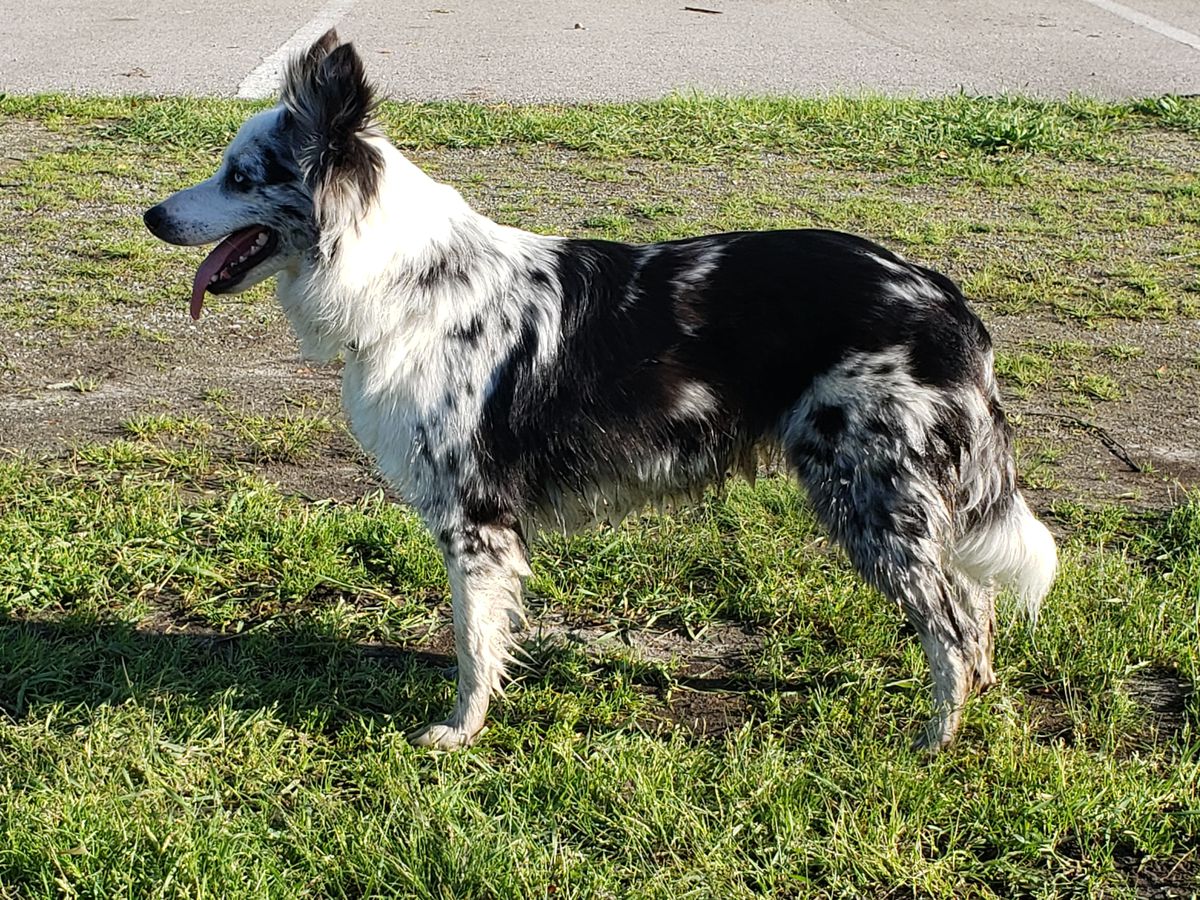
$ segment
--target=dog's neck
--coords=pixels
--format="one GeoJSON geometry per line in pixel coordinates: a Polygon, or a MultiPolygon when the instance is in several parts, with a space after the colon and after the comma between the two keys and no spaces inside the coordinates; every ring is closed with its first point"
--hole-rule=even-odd
{"type": "Polygon", "coordinates": [[[503,290],[514,268],[548,239],[498,224],[473,210],[455,189],[428,176],[382,136],[371,138],[383,161],[378,191],[361,213],[336,234],[322,235],[322,250],[279,274],[279,299],[301,342],[305,357],[330,360],[345,347],[367,348],[394,335],[417,330],[427,333],[446,330],[470,319],[480,307],[503,290]]]}

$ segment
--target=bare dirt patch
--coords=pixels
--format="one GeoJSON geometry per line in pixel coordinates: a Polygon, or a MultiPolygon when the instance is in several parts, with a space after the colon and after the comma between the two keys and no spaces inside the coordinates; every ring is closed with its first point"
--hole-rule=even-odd
{"type": "Polygon", "coordinates": [[[1047,446],[1056,454],[1048,484],[1026,484],[1026,491],[1036,506],[1044,507],[1061,498],[1093,505],[1115,503],[1158,510],[1176,505],[1182,492],[1200,485],[1200,405],[1195,399],[1200,388],[1200,366],[1195,356],[1200,346],[1200,322],[1180,317],[1169,321],[1109,322],[1094,330],[1044,319],[1007,317],[988,322],[998,348],[1012,350],[1028,342],[1069,341],[1086,347],[1086,369],[1113,379],[1121,395],[1103,400],[1088,397],[1085,386],[1074,390],[1059,383],[1018,398],[1008,389],[1006,404],[1024,446],[1047,446]],[[1137,347],[1139,355],[1126,361],[1106,357],[1105,350],[1114,347],[1137,347]]]}
{"type": "Polygon", "coordinates": [[[706,628],[701,635],[689,636],[671,628],[624,628],[571,621],[554,611],[538,611],[532,624],[533,646],[575,646],[597,660],[621,658],[651,666],[656,674],[634,678],[640,692],[651,702],[644,716],[639,716],[638,726],[662,736],[680,729],[697,738],[719,738],[741,727],[754,716],[754,706],[748,693],[757,686],[746,674],[762,655],[763,634],[734,625],[717,623],[706,628]]]}
{"type": "MultiPolygon", "coordinates": [[[[181,303],[171,343],[161,344],[135,336],[71,340],[59,345],[13,346],[0,360],[0,451],[56,455],[88,443],[128,437],[125,424],[138,415],[152,413],[211,420],[216,416],[213,398],[245,415],[286,415],[290,407],[303,406],[340,424],[340,365],[312,366],[300,359],[295,342],[282,319],[232,313],[191,324],[181,303]]],[[[334,426],[315,449],[294,463],[255,458],[239,447],[216,448],[287,490],[315,498],[353,499],[384,487],[345,430],[334,426]]],[[[0,323],[0,342],[6,328],[0,323]]]]}
{"type": "Polygon", "coordinates": [[[1165,859],[1146,858],[1144,854],[1131,850],[1114,854],[1114,861],[1118,870],[1124,875],[1139,900],[1183,900],[1196,897],[1200,892],[1200,848],[1193,848],[1176,857],[1165,859]]]}
{"type": "Polygon", "coordinates": [[[656,710],[652,720],[657,729],[665,733],[681,729],[698,738],[719,739],[731,732],[735,732],[753,718],[754,708],[744,694],[728,692],[676,690],[669,695],[660,711],[656,710]]]}
{"type": "Polygon", "coordinates": [[[40,123],[34,121],[15,119],[6,119],[0,122],[0,147],[5,148],[0,156],[0,178],[18,163],[34,158],[48,150],[62,146],[62,139],[40,123]]]}
{"type": "Polygon", "coordinates": [[[1024,695],[1024,714],[1031,727],[1032,737],[1037,743],[1048,746],[1058,743],[1068,746],[1074,746],[1077,741],[1075,727],[1068,710],[1065,699],[1056,691],[1048,687],[1042,687],[1030,691],[1024,695]]]}
{"type": "Polygon", "coordinates": [[[1144,737],[1146,745],[1167,742],[1175,738],[1183,731],[1188,719],[1187,706],[1196,689],[1190,680],[1177,670],[1153,666],[1138,671],[1125,682],[1125,689],[1131,698],[1145,711],[1144,737]]]}

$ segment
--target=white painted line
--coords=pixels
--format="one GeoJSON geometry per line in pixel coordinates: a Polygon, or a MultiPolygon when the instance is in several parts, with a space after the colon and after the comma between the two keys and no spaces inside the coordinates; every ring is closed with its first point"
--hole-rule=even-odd
{"type": "Polygon", "coordinates": [[[345,16],[355,4],[356,0],[329,0],[283,44],[260,63],[240,84],[236,96],[242,99],[258,99],[272,97],[277,94],[284,65],[293,54],[305,49],[345,16]]]}
{"type": "Polygon", "coordinates": [[[1145,14],[1139,11],[1112,0],[1085,0],[1083,1],[1114,14],[1128,21],[1200,51],[1200,36],[1174,26],[1169,23],[1145,14]]]}

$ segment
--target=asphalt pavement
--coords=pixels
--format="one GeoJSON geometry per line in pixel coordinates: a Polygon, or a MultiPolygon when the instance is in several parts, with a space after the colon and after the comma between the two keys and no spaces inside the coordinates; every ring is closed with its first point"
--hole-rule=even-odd
{"type": "Polygon", "coordinates": [[[256,0],[255,4],[212,0],[0,0],[0,90],[12,93],[44,92],[269,96],[275,91],[280,62],[333,24],[359,47],[385,94],[394,98],[559,101],[644,98],[694,90],[731,94],[817,95],[866,92],[913,96],[1010,92],[1045,98],[1075,94],[1114,99],[1173,93],[1200,93],[1200,3],[1195,0],[938,0],[674,0],[670,2],[536,0],[496,3],[461,0],[256,0]]]}

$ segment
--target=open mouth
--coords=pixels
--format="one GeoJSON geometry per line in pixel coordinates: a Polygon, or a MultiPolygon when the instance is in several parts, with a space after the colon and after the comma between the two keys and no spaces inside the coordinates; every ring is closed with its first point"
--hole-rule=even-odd
{"type": "Polygon", "coordinates": [[[199,319],[205,293],[221,294],[233,291],[249,271],[274,254],[278,244],[277,234],[264,226],[255,225],[233,233],[221,241],[209,254],[198,269],[194,280],[190,311],[193,319],[199,319]]]}

